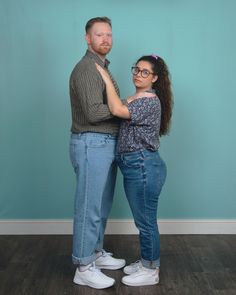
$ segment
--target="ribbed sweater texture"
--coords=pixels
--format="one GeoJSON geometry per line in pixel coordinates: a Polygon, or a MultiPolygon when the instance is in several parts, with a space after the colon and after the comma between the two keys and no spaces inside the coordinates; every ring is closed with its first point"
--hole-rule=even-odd
{"type": "Polygon", "coordinates": [[[107,100],[105,84],[100,74],[96,68],[95,63],[97,63],[107,70],[112,80],[118,94],[119,96],[119,90],[115,81],[107,67],[109,63],[108,59],[103,62],[96,54],[88,50],[85,55],[75,66],[71,74],[69,83],[71,104],[72,120],[71,133],[91,132],[106,133],[117,135],[118,132],[120,119],[114,117],[110,112],[107,104],[107,100]]]}

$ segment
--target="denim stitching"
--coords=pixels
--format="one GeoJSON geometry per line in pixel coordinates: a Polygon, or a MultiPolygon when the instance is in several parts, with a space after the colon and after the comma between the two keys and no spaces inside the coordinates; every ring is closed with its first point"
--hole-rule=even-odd
{"type": "Polygon", "coordinates": [[[85,186],[85,207],[83,221],[82,235],[81,240],[81,246],[82,244],[81,250],[80,257],[83,257],[83,253],[85,246],[85,238],[84,240],[85,232],[85,228],[87,228],[87,216],[88,196],[88,162],[88,147],[86,141],[85,144],[85,160],[86,158],[85,171],[86,171],[85,174],[86,181],[85,186]]]}

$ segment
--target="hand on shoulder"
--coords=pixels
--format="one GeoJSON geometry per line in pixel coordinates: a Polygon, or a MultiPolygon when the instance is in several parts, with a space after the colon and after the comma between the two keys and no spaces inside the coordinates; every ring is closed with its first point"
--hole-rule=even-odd
{"type": "Polygon", "coordinates": [[[110,77],[107,71],[98,64],[96,62],[95,65],[97,69],[101,75],[105,83],[110,82],[110,77]]]}
{"type": "Polygon", "coordinates": [[[142,91],[144,92],[139,92],[131,96],[127,97],[127,102],[129,103],[140,98],[145,98],[143,97],[147,98],[154,97],[157,95],[154,93],[148,92],[142,91]]]}

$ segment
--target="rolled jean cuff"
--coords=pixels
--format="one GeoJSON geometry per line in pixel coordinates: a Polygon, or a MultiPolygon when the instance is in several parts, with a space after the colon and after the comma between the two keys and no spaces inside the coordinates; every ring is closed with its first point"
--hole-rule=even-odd
{"type": "Polygon", "coordinates": [[[158,259],[154,261],[149,261],[142,258],[141,257],[141,262],[143,267],[151,269],[155,269],[160,267],[160,259],[158,259]]]}
{"type": "Polygon", "coordinates": [[[81,258],[75,257],[76,256],[72,255],[72,260],[73,264],[80,265],[87,265],[95,261],[97,257],[95,253],[93,255],[86,257],[81,258]]]}

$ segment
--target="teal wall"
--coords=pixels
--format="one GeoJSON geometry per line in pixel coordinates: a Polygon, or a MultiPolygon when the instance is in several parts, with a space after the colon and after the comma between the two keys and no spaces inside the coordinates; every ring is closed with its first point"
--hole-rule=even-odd
{"type": "MultiPolygon", "coordinates": [[[[155,53],[163,57],[167,61],[172,77],[175,100],[173,122],[170,136],[163,138],[161,142],[161,153],[168,166],[168,178],[160,200],[159,218],[236,218],[236,115],[236,89],[235,85],[236,71],[236,0],[187,0],[173,1],[169,0],[121,1],[92,0],[88,1],[70,0],[0,0],[0,219],[63,218],[72,218],[75,181],[68,154],[69,131],[71,122],[70,108],[68,92],[68,79],[73,66],[84,54],[86,47],[84,39],[84,25],[89,18],[100,15],[107,15],[113,20],[114,47],[108,57],[111,61],[111,69],[119,84],[123,98],[134,91],[130,77],[130,68],[136,58],[143,54],[155,53]]],[[[121,175],[119,174],[111,218],[131,218],[131,214],[123,192],[121,175]]]]}

